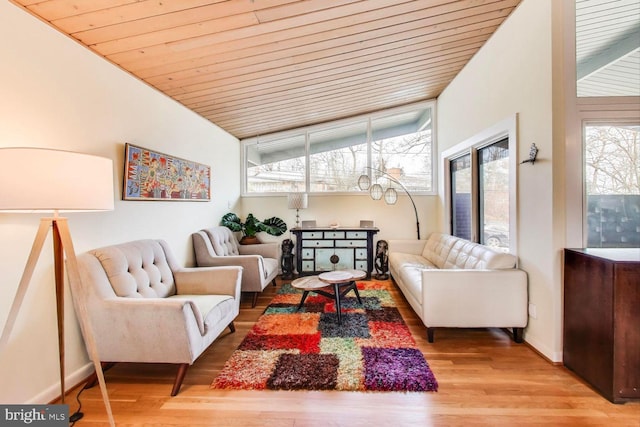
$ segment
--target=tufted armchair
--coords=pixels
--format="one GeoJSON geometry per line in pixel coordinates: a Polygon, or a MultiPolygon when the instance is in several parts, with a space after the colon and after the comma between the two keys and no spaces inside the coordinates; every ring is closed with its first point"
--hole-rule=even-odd
{"type": "Polygon", "coordinates": [[[170,395],[174,396],[178,393],[188,368],[211,343],[228,327],[235,332],[233,321],[239,312],[240,288],[242,269],[238,267],[214,268],[182,268],[178,265],[167,244],[161,240],[140,240],[92,250],[77,257],[81,283],[71,283],[74,305],[84,304],[92,328],[100,360],[104,364],[116,362],[179,363],[178,372],[170,395]],[[84,292],[78,292],[76,286],[84,286],[84,292]]]}
{"type": "Polygon", "coordinates": [[[253,292],[252,308],[256,305],[258,295],[270,282],[276,285],[275,279],[280,265],[278,252],[279,248],[278,243],[264,243],[252,245],[240,245],[232,231],[225,226],[217,226],[208,229],[204,229],[192,234],[196,260],[198,267],[223,266],[235,265],[243,267],[241,291],[245,292],[253,292]]]}

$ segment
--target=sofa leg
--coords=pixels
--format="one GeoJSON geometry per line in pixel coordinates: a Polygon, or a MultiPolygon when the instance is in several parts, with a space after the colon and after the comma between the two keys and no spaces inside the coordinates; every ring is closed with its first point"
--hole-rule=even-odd
{"type": "Polygon", "coordinates": [[[232,320],[228,326],[231,332],[231,333],[235,333],[235,331],[236,329],[234,324],[232,320]]]}
{"type": "Polygon", "coordinates": [[[431,327],[427,327],[427,336],[429,344],[434,342],[434,336],[435,328],[431,327]]]}
{"type": "Polygon", "coordinates": [[[172,396],[176,396],[178,393],[181,387],[184,378],[186,374],[189,367],[189,364],[185,363],[184,364],[180,364],[178,370],[172,390],[171,395],[172,396]]]}
{"type": "Polygon", "coordinates": [[[256,306],[258,297],[258,292],[254,292],[252,298],[252,308],[254,308],[256,306]]]}
{"type": "MultiPolygon", "coordinates": [[[[94,387],[98,382],[97,373],[94,371],[88,378],[84,388],[87,389],[94,387]]],[[[101,362],[101,366],[104,373],[105,372],[109,369],[115,365],[115,362],[101,362]]]]}
{"type": "Polygon", "coordinates": [[[275,288],[277,285],[275,277],[272,281],[272,284],[275,288]]]}
{"type": "Polygon", "coordinates": [[[513,330],[513,338],[516,343],[523,343],[523,328],[518,328],[514,327],[513,330]]]}

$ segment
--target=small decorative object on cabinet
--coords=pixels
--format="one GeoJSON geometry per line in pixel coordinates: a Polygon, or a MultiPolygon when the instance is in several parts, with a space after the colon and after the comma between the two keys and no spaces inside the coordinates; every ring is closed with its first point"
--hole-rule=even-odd
{"type": "Polygon", "coordinates": [[[640,252],[639,248],[621,249],[564,249],[564,333],[563,364],[590,384],[595,390],[612,402],[617,403],[640,399],[640,252]]]}
{"type": "Polygon", "coordinates": [[[367,272],[366,278],[370,279],[373,268],[373,236],[380,230],[371,227],[363,228],[358,227],[348,228],[318,227],[314,228],[294,228],[290,230],[296,236],[296,268],[300,276],[318,274],[327,271],[346,269],[354,269],[367,272]],[[334,265],[331,260],[334,255],[338,257],[338,262],[334,265]]]}

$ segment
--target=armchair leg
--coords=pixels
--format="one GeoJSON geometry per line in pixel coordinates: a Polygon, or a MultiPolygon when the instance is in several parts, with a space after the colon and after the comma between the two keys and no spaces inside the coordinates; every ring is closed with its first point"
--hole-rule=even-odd
{"type": "Polygon", "coordinates": [[[173,387],[172,391],[171,392],[171,396],[176,396],[178,393],[181,387],[184,378],[189,367],[189,364],[185,363],[184,364],[180,364],[178,370],[173,387]]]}
{"type": "Polygon", "coordinates": [[[434,336],[435,328],[431,327],[427,327],[427,336],[429,344],[434,342],[434,336]]]}
{"type": "Polygon", "coordinates": [[[231,332],[231,333],[235,333],[235,329],[236,330],[234,323],[233,322],[233,320],[228,326],[231,332]]]}
{"type": "Polygon", "coordinates": [[[258,297],[258,292],[254,292],[253,295],[252,304],[252,308],[254,308],[256,306],[258,297]]]}
{"type": "Polygon", "coordinates": [[[277,285],[275,277],[272,281],[272,284],[275,288],[277,285]]]}
{"type": "Polygon", "coordinates": [[[513,338],[516,343],[523,343],[523,328],[518,328],[514,327],[513,330],[513,338]]]}
{"type": "MultiPolygon", "coordinates": [[[[84,387],[84,388],[88,389],[94,387],[98,382],[97,373],[94,371],[87,379],[86,383],[84,387]]],[[[101,362],[101,364],[103,372],[105,372],[109,369],[115,365],[115,362],[101,362]]]]}

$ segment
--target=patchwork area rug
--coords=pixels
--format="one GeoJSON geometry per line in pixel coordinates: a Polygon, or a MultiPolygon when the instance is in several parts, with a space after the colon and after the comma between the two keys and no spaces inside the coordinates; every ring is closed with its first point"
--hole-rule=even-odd
{"type": "Polygon", "coordinates": [[[418,348],[386,287],[391,286],[384,282],[366,281],[357,284],[363,305],[358,304],[353,292],[342,298],[342,325],[338,324],[334,300],[310,292],[301,311],[296,311],[303,293],[287,284],[283,286],[211,385],[214,389],[330,390],[379,391],[437,391],[437,382],[424,357],[418,348]]]}

